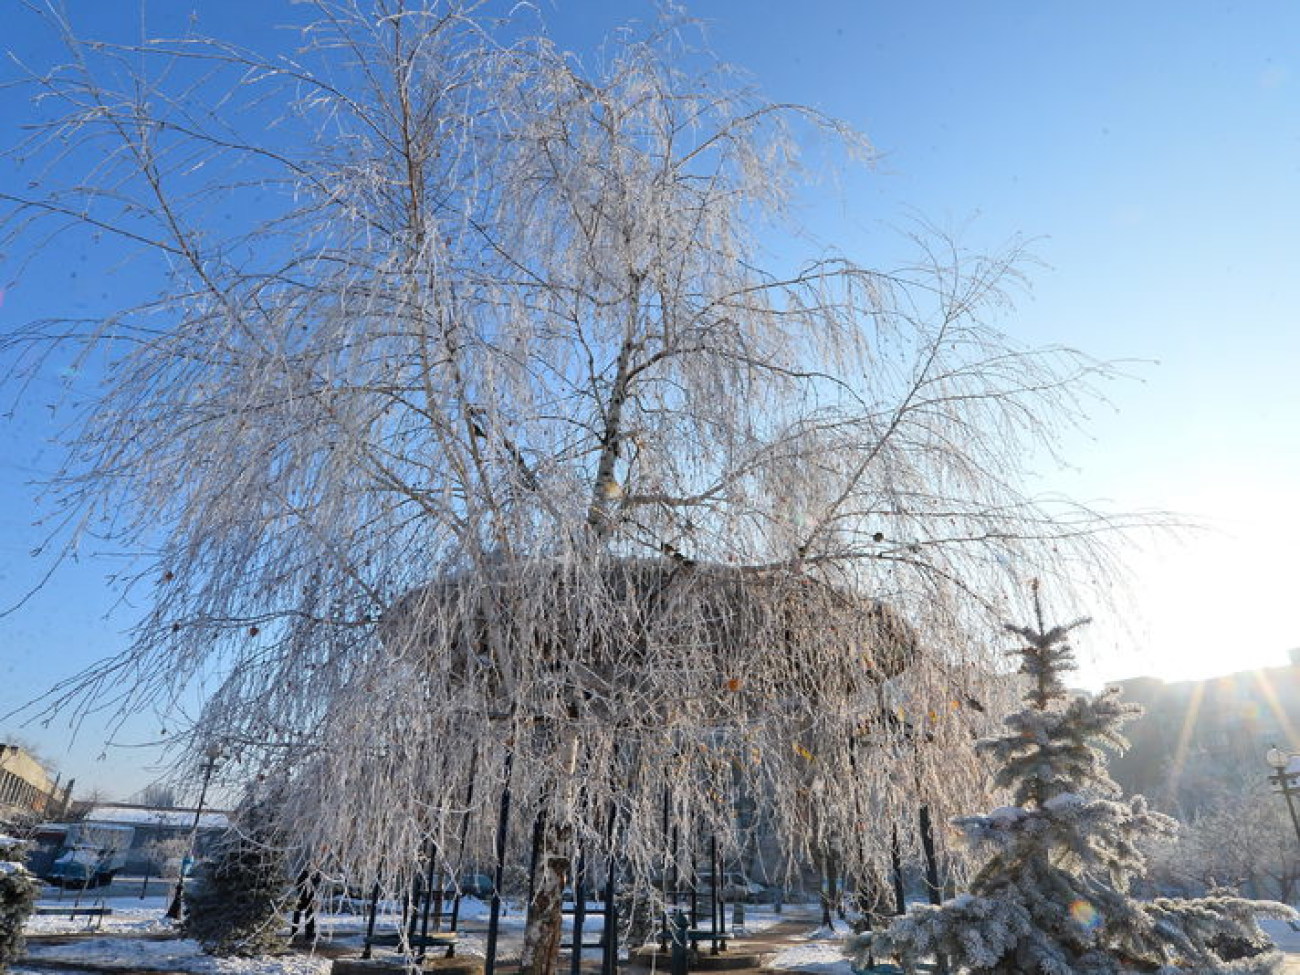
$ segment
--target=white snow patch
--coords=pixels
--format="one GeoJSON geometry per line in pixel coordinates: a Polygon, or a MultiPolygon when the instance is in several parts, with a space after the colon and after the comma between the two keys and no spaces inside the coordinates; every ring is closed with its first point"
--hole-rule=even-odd
{"type": "Polygon", "coordinates": [[[1258,924],[1274,943],[1279,950],[1290,953],[1300,953],[1300,927],[1294,926],[1300,923],[1274,919],[1259,919],[1258,924]]]}
{"type": "Polygon", "coordinates": [[[43,961],[99,966],[132,972],[164,971],[192,973],[196,975],[328,975],[331,963],[330,959],[301,955],[288,955],[253,959],[219,958],[204,954],[196,941],[185,939],[160,941],[117,937],[88,939],[61,945],[29,945],[25,960],[29,964],[39,965],[43,961]]]}
{"type": "Polygon", "coordinates": [[[850,964],[843,954],[841,940],[823,940],[788,948],[778,953],[768,966],[775,969],[808,971],[823,973],[827,975],[852,975],[850,964]]]}
{"type": "Polygon", "coordinates": [[[752,911],[747,907],[745,914],[745,920],[743,924],[737,931],[746,934],[755,934],[767,930],[788,918],[771,911],[752,911]]]}
{"type": "MultiPolygon", "coordinates": [[[[86,898],[80,900],[80,907],[96,907],[106,904],[113,913],[102,916],[31,915],[24,924],[24,933],[30,935],[79,934],[91,930],[107,934],[155,934],[168,932],[175,928],[175,924],[163,916],[170,902],[170,896],[153,896],[143,899],[114,898],[108,901],[86,898]]],[[[38,901],[38,907],[55,908],[71,908],[78,902],[72,898],[61,900],[44,898],[38,901]]]]}
{"type": "Polygon", "coordinates": [[[810,940],[826,940],[843,941],[847,936],[847,926],[842,930],[822,925],[810,931],[801,937],[810,940]]]}
{"type": "Polygon", "coordinates": [[[1051,798],[1044,803],[1044,808],[1052,811],[1067,810],[1082,805],[1084,801],[1082,796],[1072,792],[1065,792],[1051,798]]]}
{"type": "Polygon", "coordinates": [[[995,809],[988,814],[988,819],[997,822],[1013,823],[1023,818],[1029,814],[1024,808],[1016,806],[1003,806],[995,809]]]}

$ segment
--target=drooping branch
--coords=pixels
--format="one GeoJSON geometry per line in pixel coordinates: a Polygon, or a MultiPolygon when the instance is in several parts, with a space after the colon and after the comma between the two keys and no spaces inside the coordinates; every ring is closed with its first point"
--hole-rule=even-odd
{"type": "MultiPolygon", "coordinates": [[[[1090,567],[1105,560],[1103,533],[1127,521],[1031,496],[1021,480],[1029,457],[1051,446],[1109,368],[1064,349],[1020,349],[992,325],[1019,273],[1019,253],[979,260],[921,232],[917,262],[895,270],[815,257],[800,271],[777,265],[763,247],[801,185],[797,145],[818,136],[853,157],[866,141],[813,110],[767,102],[701,57],[683,57],[678,23],[617,40],[596,72],[516,23],[489,24],[476,3],[317,4],[293,56],[266,56],[198,37],[132,49],[74,44],[74,70],[33,77],[48,121],[27,146],[35,184],[1,218],[5,245],[99,233],[159,260],[155,290],[103,322],[47,321],[0,338],[29,377],[70,345],[108,365],[69,432],[67,467],[51,488],[72,532],[94,533],[139,556],[124,576],[147,607],[127,651],[52,693],[58,706],[166,707],[199,682],[215,687],[194,737],[237,745],[244,764],[289,782],[284,814],[331,866],[365,882],[404,883],[434,851],[456,848],[473,794],[468,845],[487,857],[508,755],[512,799],[524,822],[545,808],[555,836],[608,845],[592,811],[618,819],[630,877],[664,870],[664,795],[672,828],[714,831],[727,852],[740,849],[736,799],[759,800],[791,863],[828,838],[855,836],[865,808],[883,823],[913,819],[921,794],[937,819],[979,787],[978,775],[954,760],[991,716],[968,702],[997,699],[980,626],[1066,551],[1090,567]],[[920,749],[883,724],[861,748],[861,724],[883,704],[925,731],[920,749]],[[814,823],[809,789],[828,782],[814,823]]],[[[845,844],[844,870],[864,870],[895,852],[891,835],[845,844]]]]}

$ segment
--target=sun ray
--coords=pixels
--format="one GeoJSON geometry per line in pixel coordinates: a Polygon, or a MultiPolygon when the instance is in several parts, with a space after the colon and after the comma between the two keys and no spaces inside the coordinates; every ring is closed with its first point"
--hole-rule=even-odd
{"type": "Polygon", "coordinates": [[[1278,697],[1276,689],[1264,670],[1258,669],[1251,672],[1261,696],[1276,719],[1285,737],[1286,746],[1289,751],[1296,746],[1297,738],[1295,727],[1289,718],[1285,709],[1278,697]]]}
{"type": "Polygon", "coordinates": [[[1205,693],[1206,682],[1196,682],[1193,686],[1188,706],[1179,735],[1171,766],[1167,788],[1169,796],[1175,796],[1186,764],[1191,742],[1205,693]]]}

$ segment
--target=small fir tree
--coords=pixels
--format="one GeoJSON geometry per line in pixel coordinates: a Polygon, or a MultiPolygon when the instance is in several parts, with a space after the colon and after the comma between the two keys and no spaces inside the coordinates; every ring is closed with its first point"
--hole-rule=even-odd
{"type": "Polygon", "coordinates": [[[10,964],[20,956],[24,948],[23,925],[33,911],[37,895],[37,884],[20,860],[22,841],[0,833],[0,973],[7,971],[10,964]]]}
{"type": "Polygon", "coordinates": [[[1106,771],[1107,760],[1099,745],[1125,747],[1119,728],[1142,709],[1119,701],[1117,688],[1093,697],[1069,697],[1061,676],[1075,666],[1067,635],[1087,619],[1048,629],[1044,623],[1037,585],[1033,589],[1036,626],[1007,628],[1023,639],[1021,671],[1030,681],[1025,708],[1006,718],[1007,734],[978,743],[996,765],[996,785],[1011,792],[1015,805],[956,820],[976,848],[990,852],[967,892],[936,907],[917,905],[890,926],[882,945],[909,967],[928,956],[946,958],[956,970],[982,975],[1113,975],[1132,972],[1265,973],[1281,971],[1282,959],[1257,925],[1257,916],[1294,916],[1285,905],[1227,897],[1142,902],[1128,895],[1131,882],[1146,871],[1140,844],[1149,837],[1174,834],[1176,821],[1150,809],[1141,796],[1125,801],[1106,771]]]}
{"type": "Polygon", "coordinates": [[[286,947],[283,914],[291,899],[283,848],[270,828],[270,815],[258,802],[247,805],[233,827],[219,840],[211,855],[200,864],[193,886],[186,892],[182,934],[198,941],[207,953],[219,956],[251,957],[277,953],[286,947]]]}

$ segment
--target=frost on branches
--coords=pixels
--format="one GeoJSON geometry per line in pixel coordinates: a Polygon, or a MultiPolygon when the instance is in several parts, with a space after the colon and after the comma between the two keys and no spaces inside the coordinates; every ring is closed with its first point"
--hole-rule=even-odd
{"type": "Polygon", "coordinates": [[[7,835],[0,834],[0,972],[7,971],[9,965],[21,955],[24,946],[23,925],[33,910],[37,895],[37,884],[20,861],[23,842],[7,835]]]}
{"type": "Polygon", "coordinates": [[[979,742],[979,749],[997,765],[996,784],[1010,793],[1015,803],[984,815],[956,819],[974,847],[989,854],[964,894],[936,907],[915,906],[888,929],[884,945],[910,966],[929,956],[944,956],[956,970],[979,975],[1103,975],[1133,972],[1263,973],[1281,971],[1282,956],[1271,948],[1255,920],[1261,916],[1291,917],[1295,913],[1282,904],[1227,898],[1141,901],[1129,896],[1130,883],[1145,872],[1142,839],[1174,833],[1176,821],[1149,809],[1142,796],[1124,800],[1107,773],[1102,745],[1124,747],[1118,728],[1141,709],[1121,703],[1114,688],[1092,699],[1081,696],[1068,700],[1062,675],[1074,667],[1067,635],[1086,620],[1047,629],[1035,585],[1035,626],[1007,628],[1023,639],[1021,672],[1030,680],[1025,708],[1006,719],[1008,734],[979,742]]]}
{"type": "MultiPolygon", "coordinates": [[[[898,266],[869,267],[817,245],[805,261],[784,256],[804,235],[791,214],[807,176],[798,149],[818,144],[847,163],[872,153],[864,137],[817,111],[763,100],[731,70],[683,42],[693,32],[678,16],[613,36],[599,58],[575,57],[548,39],[535,5],[473,0],[319,1],[266,7],[304,20],[292,56],[183,32],[124,45],[81,41],[57,5],[38,4],[70,47],[67,66],[32,71],[39,112],[13,157],[25,176],[0,193],[0,249],[56,262],[77,244],[112,267],[130,250],[152,287],[103,319],[51,318],[0,336],[15,387],[58,372],[68,455],[51,491],[70,556],[81,538],[139,554],[120,576],[148,607],[126,652],[55,690],[51,708],[118,704],[124,714],[165,710],[192,688],[219,686],[183,743],[233,755],[224,773],[289,777],[282,827],[326,873],[399,891],[416,876],[494,862],[495,822],[509,789],[511,857],[547,823],[534,907],[548,904],[552,935],[575,846],[618,855],[627,878],[662,877],[713,836],[732,860],[741,846],[735,807],[759,799],[792,864],[817,849],[845,849],[846,871],[889,856],[889,838],[860,825],[897,820],[923,800],[937,815],[968,806],[979,766],[958,757],[971,747],[986,601],[1020,590],[1019,572],[1048,571],[1057,545],[1093,565],[1105,559],[1094,530],[1116,520],[1024,491],[1025,459],[1049,452],[1112,370],[1068,349],[1022,349],[995,326],[1021,279],[1019,252],[979,256],[921,228],[898,266]],[[886,678],[927,722],[922,749],[883,725],[872,748],[854,748],[886,678]]],[[[556,956],[530,935],[530,974],[553,970],[556,956]]]]}

